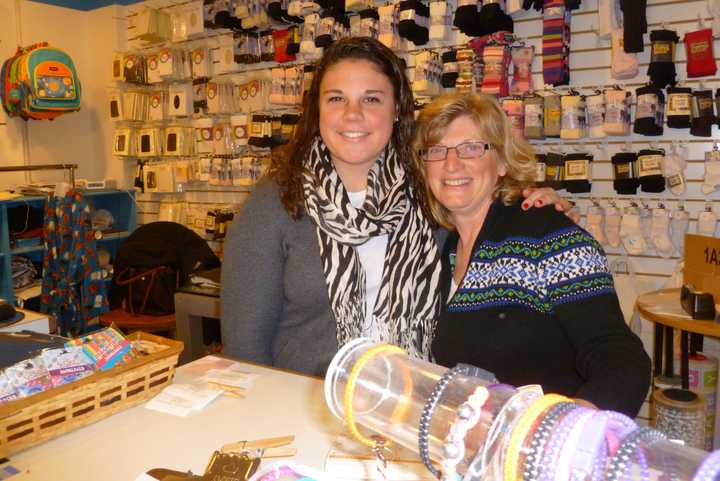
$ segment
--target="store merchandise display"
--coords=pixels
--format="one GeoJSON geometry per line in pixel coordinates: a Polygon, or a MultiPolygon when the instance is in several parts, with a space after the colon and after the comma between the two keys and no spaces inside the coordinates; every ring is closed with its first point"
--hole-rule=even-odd
{"type": "Polygon", "coordinates": [[[334,415],[356,430],[358,424],[376,434],[364,443],[377,454],[380,448],[396,443],[415,451],[434,476],[441,480],[522,479],[548,480],[578,478],[615,480],[626,479],[649,480],[655,477],[696,481],[714,479],[720,472],[717,453],[709,454],[688,444],[680,445],[669,439],[686,439],[695,446],[702,441],[698,404],[680,403],[685,412],[668,412],[667,416],[683,416],[684,422],[673,424],[669,436],[658,430],[639,426],[622,414],[594,409],[579,401],[555,394],[544,394],[538,386],[512,387],[486,378],[487,373],[476,376],[466,367],[448,369],[409,357],[395,346],[375,344],[367,339],[358,339],[344,346],[333,359],[325,379],[325,400],[334,415]]]}
{"type": "Polygon", "coordinates": [[[28,358],[12,365],[4,366],[0,372],[0,404],[26,397],[60,386],[74,382],[92,374],[96,371],[104,371],[119,365],[126,364],[139,355],[138,351],[129,340],[111,326],[79,338],[67,340],[63,346],[41,349],[28,358]]]}

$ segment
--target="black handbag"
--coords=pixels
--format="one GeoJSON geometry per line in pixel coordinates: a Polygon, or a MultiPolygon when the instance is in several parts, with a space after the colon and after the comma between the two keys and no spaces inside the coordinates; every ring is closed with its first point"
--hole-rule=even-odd
{"type": "Polygon", "coordinates": [[[134,315],[153,315],[157,316],[175,313],[174,304],[174,293],[179,285],[179,273],[170,266],[159,266],[151,268],[144,268],[132,267],[124,269],[115,280],[116,285],[125,287],[126,296],[123,300],[124,310],[134,315]]]}

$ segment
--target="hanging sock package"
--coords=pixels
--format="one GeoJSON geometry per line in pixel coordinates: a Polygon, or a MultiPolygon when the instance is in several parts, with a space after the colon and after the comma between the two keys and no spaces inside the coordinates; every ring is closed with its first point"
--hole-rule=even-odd
{"type": "Polygon", "coordinates": [[[513,74],[512,83],[510,89],[510,94],[515,95],[523,95],[533,90],[531,68],[534,55],[534,46],[526,47],[522,47],[513,47],[512,52],[513,74]]]}
{"type": "Polygon", "coordinates": [[[523,99],[524,117],[524,134],[525,138],[530,139],[541,140],[545,138],[543,123],[544,104],[543,97],[535,95],[536,96],[526,97],[523,99]]]}
{"type": "Polygon", "coordinates": [[[635,195],[640,184],[637,175],[637,154],[633,152],[619,152],[612,156],[611,161],[613,168],[613,187],[618,194],[625,195],[635,195]]]}
{"type": "Polygon", "coordinates": [[[665,191],[665,181],[662,168],[665,152],[663,149],[643,149],[638,152],[638,175],[642,192],[659,193],[665,191]]]}
{"type": "Polygon", "coordinates": [[[502,108],[510,120],[513,136],[522,138],[524,134],[524,111],[522,98],[507,98],[502,100],[501,105],[502,108]]]}
{"type": "Polygon", "coordinates": [[[695,136],[711,137],[712,125],[715,121],[713,97],[712,96],[712,90],[696,90],[693,94],[691,108],[692,118],[691,122],[690,133],[695,136]]]}
{"type": "Polygon", "coordinates": [[[587,96],[585,100],[586,104],[587,120],[588,136],[592,138],[603,138],[607,136],[604,129],[605,117],[605,97],[602,93],[598,92],[596,94],[587,96]]]}
{"type": "Polygon", "coordinates": [[[630,132],[631,121],[630,108],[630,102],[631,94],[628,92],[619,88],[604,90],[605,104],[605,113],[603,129],[606,135],[621,136],[627,136],[630,132]]]}
{"type": "Polygon", "coordinates": [[[554,93],[544,96],[544,132],[546,137],[560,137],[562,123],[562,116],[561,95],[554,93]]]}
{"type": "Polygon", "coordinates": [[[647,73],[653,86],[661,89],[676,83],[676,70],[674,62],[675,49],[679,39],[675,31],[667,30],[655,30],[651,32],[650,38],[652,43],[651,50],[651,58],[647,73]]]}
{"type": "Polygon", "coordinates": [[[571,193],[586,193],[591,191],[591,170],[590,163],[593,159],[592,155],[585,153],[570,153],[565,155],[564,164],[564,185],[567,191],[571,193]]]}
{"type": "Polygon", "coordinates": [[[669,87],[667,90],[668,97],[667,102],[667,125],[671,128],[690,128],[691,124],[692,89],[685,87],[669,87]]]}
{"type": "Polygon", "coordinates": [[[561,97],[561,104],[562,112],[560,137],[563,139],[578,139],[583,137],[585,133],[585,125],[586,121],[585,108],[585,103],[584,99],[580,94],[572,93],[561,97]]]}
{"type": "Polygon", "coordinates": [[[649,136],[658,136],[663,134],[663,129],[665,98],[661,89],[651,85],[649,86],[641,87],[636,90],[637,105],[636,108],[636,116],[634,126],[634,132],[638,134],[649,136]]]}
{"type": "Polygon", "coordinates": [[[717,71],[713,50],[713,38],[712,29],[706,28],[697,31],[685,33],[684,39],[687,61],[687,77],[692,78],[715,75],[717,71]]]}

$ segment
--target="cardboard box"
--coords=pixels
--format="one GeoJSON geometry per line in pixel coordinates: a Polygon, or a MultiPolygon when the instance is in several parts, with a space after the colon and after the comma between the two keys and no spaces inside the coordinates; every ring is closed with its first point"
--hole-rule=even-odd
{"type": "Polygon", "coordinates": [[[693,284],[698,290],[708,292],[712,294],[715,300],[716,306],[720,301],[720,239],[706,236],[687,234],[685,238],[685,247],[684,258],[685,264],[683,276],[683,282],[693,284]]]}

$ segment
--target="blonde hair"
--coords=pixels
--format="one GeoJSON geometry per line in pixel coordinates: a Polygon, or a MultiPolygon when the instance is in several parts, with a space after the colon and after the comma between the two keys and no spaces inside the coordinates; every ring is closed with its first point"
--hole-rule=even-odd
{"type": "Polygon", "coordinates": [[[534,150],[524,139],[513,134],[509,119],[494,97],[478,94],[463,94],[453,93],[440,96],[423,108],[419,115],[413,140],[413,159],[422,178],[430,210],[436,222],[446,228],[454,228],[449,211],[435,198],[428,184],[424,162],[420,156],[418,151],[438,143],[444,135],[449,124],[459,117],[468,116],[474,121],[485,140],[492,145],[499,161],[503,163],[507,171],[506,175],[500,178],[493,192],[493,199],[500,197],[506,205],[510,205],[520,197],[523,189],[533,185],[536,173],[536,162],[534,150]]]}

